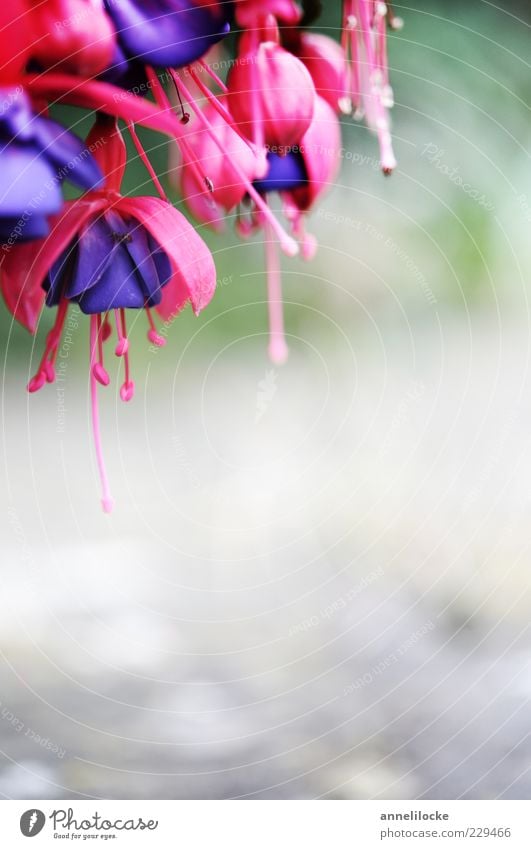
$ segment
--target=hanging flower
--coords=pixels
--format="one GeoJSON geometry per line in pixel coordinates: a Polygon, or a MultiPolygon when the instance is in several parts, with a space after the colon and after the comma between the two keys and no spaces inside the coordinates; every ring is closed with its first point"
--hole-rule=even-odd
{"type": "MultiPolygon", "coordinates": [[[[104,121],[103,132],[107,132],[107,144],[99,155],[107,177],[105,189],[66,204],[64,210],[51,221],[51,233],[44,239],[17,246],[4,255],[1,282],[2,293],[9,309],[31,332],[35,332],[42,305],[57,308],[55,324],[48,335],[38,371],[28,384],[28,391],[34,392],[55,380],[55,363],[69,306],[75,302],[90,319],[90,380],[95,447],[102,485],[102,507],[108,513],[113,507],[101,446],[97,393],[97,384],[108,385],[110,379],[104,364],[104,344],[112,335],[111,316],[116,330],[115,354],[124,361],[124,379],[119,392],[123,401],[130,401],[134,393],[134,383],[130,374],[126,309],[142,309],[146,312],[149,342],[157,346],[166,342],[158,332],[151,309],[155,306],[165,319],[176,315],[189,301],[197,315],[209,302],[215,290],[215,267],[209,250],[189,222],[164,199],[152,197],[122,197],[117,190],[125,165],[125,147],[115,125],[106,127],[104,121]]],[[[95,133],[101,134],[102,127],[99,121],[95,133]]]]}
{"type": "Polygon", "coordinates": [[[229,74],[227,85],[227,103],[230,112],[242,132],[258,147],[295,144],[300,139],[310,124],[313,116],[316,93],[311,76],[301,61],[278,44],[278,31],[274,19],[269,19],[260,31],[253,30],[245,34],[239,54],[229,74]]]}
{"type": "MultiPolygon", "coordinates": [[[[294,236],[302,243],[302,258],[310,260],[318,247],[314,236],[306,232],[305,216],[327,188],[332,185],[339,169],[340,159],[340,138],[339,123],[334,111],[323,98],[317,97],[313,121],[298,145],[289,150],[284,150],[282,156],[275,153],[268,153],[268,173],[254,184],[257,190],[266,195],[272,192],[278,192],[282,199],[286,216],[291,222],[294,236]]],[[[254,214],[252,219],[254,226],[264,226],[268,288],[268,305],[270,330],[269,355],[273,362],[280,364],[287,359],[288,349],[285,341],[280,267],[275,242],[270,228],[260,215],[254,214]]]]}

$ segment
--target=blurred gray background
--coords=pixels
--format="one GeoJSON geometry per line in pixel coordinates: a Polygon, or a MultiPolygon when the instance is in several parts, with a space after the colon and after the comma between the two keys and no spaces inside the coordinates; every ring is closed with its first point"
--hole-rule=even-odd
{"type": "MultiPolygon", "coordinates": [[[[531,510],[531,413],[529,277],[531,258],[531,16],[528,4],[419,2],[394,7],[406,19],[403,31],[389,38],[398,172],[386,181],[377,170],[377,142],[365,128],[345,118],[342,175],[309,224],[321,244],[315,262],[283,261],[290,359],[282,369],[268,363],[264,269],[260,238],[241,244],[233,235],[207,236],[218,266],[217,298],[198,320],[188,310],[171,327],[167,348],[150,354],[142,315],[133,325],[132,355],[137,395],[129,406],[118,400],[119,362],[110,362],[112,386],[100,393],[104,445],[117,509],[111,516],[102,515],[88,416],[88,327],[80,321],[68,356],[63,415],[56,386],[29,397],[23,387],[38,362],[48,317],[34,341],[3,312],[2,596],[0,612],[0,795],[13,798],[528,798],[531,792],[529,531],[531,510]]],[[[167,169],[167,147],[154,134],[143,134],[161,173],[167,169]]],[[[328,3],[322,29],[335,35],[340,3],[328,3]]],[[[129,186],[141,187],[145,172],[133,165],[129,186]]]]}

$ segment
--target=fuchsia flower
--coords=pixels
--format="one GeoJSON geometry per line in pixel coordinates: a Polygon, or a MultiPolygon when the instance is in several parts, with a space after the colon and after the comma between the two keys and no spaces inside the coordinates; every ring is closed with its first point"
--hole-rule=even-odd
{"type": "Polygon", "coordinates": [[[146,312],[149,342],[162,346],[166,341],[158,334],[151,310],[155,305],[165,319],[175,315],[190,301],[196,314],[210,302],[215,290],[215,267],[209,250],[193,228],[179,212],[165,200],[152,197],[122,197],[118,191],[125,166],[125,147],[117,128],[103,125],[98,121],[94,136],[106,135],[106,144],[97,152],[107,179],[105,190],[86,194],[78,200],[67,203],[62,213],[53,219],[50,235],[45,239],[15,246],[3,259],[2,292],[11,311],[31,332],[35,332],[42,304],[57,308],[56,321],[47,338],[40,365],[27,388],[32,393],[55,380],[55,362],[69,305],[76,302],[90,318],[90,379],[95,447],[102,484],[102,507],[108,513],[113,507],[101,446],[96,384],[108,385],[110,378],[104,364],[104,344],[111,336],[111,315],[116,329],[115,355],[124,360],[124,381],[119,392],[123,401],[130,401],[135,391],[129,367],[126,309],[142,309],[146,312]]]}
{"type": "Polygon", "coordinates": [[[294,235],[302,240],[302,256],[307,259],[313,256],[315,245],[312,237],[308,238],[304,230],[304,215],[310,211],[323,194],[334,182],[340,166],[340,126],[334,111],[323,98],[317,97],[313,121],[301,140],[300,144],[288,150],[281,156],[275,153],[268,153],[268,170],[265,176],[255,181],[254,186],[262,193],[279,192],[284,203],[284,209],[286,216],[292,225],[294,235]]]}
{"type": "MultiPolygon", "coordinates": [[[[300,142],[293,150],[285,152],[283,156],[273,153],[268,154],[269,169],[265,177],[255,182],[255,187],[264,194],[275,191],[280,193],[286,216],[291,222],[294,236],[301,241],[303,258],[308,260],[314,257],[317,246],[316,239],[305,231],[305,216],[322,195],[333,183],[339,169],[340,141],[339,123],[334,111],[323,98],[317,97],[313,121],[300,142]]],[[[271,231],[266,224],[266,263],[267,269],[270,330],[269,353],[271,360],[279,365],[288,357],[288,349],[285,341],[280,270],[271,231]]]]}
{"type": "Polygon", "coordinates": [[[246,213],[239,211],[236,218],[238,232],[245,237],[262,228],[265,236],[270,328],[269,355],[276,364],[284,362],[288,354],[284,333],[280,272],[275,237],[279,237],[282,249],[289,255],[295,254],[294,243],[278,232],[278,226],[266,203],[260,200],[275,190],[281,194],[285,214],[291,224],[293,236],[300,242],[303,258],[310,259],[316,251],[316,240],[305,231],[305,216],[317,199],[334,180],[339,166],[340,135],[337,117],[328,103],[316,94],[310,75],[301,62],[277,44],[278,32],[275,24],[265,20],[260,29],[246,35],[242,56],[253,58],[249,65],[240,62],[231,70],[226,91],[229,115],[215,101],[196,113],[203,127],[187,139],[188,151],[183,153],[179,184],[190,209],[199,220],[217,229],[220,225],[220,207],[228,213],[241,203],[246,213]],[[283,69],[294,67],[305,83],[298,89],[292,74],[290,84],[283,69]],[[250,85],[250,91],[240,91],[238,85],[250,85]],[[243,131],[250,141],[249,145],[238,135],[243,131]],[[255,175],[252,187],[246,182],[255,175]],[[205,194],[205,184],[210,187],[210,194],[205,194]],[[266,155],[265,168],[262,156],[265,151],[266,155]]]}
{"type": "Polygon", "coordinates": [[[262,30],[251,30],[242,41],[243,46],[229,74],[227,85],[227,99],[229,111],[243,133],[259,147],[266,145],[274,147],[292,145],[300,139],[311,123],[314,111],[316,92],[311,76],[301,61],[278,44],[278,30],[273,21],[267,21],[262,30]]]}

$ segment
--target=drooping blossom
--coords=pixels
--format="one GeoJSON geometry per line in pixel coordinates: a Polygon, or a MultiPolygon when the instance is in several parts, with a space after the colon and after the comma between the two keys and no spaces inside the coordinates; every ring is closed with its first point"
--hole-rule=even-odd
{"type": "MultiPolygon", "coordinates": [[[[219,224],[216,209],[223,207],[227,212],[240,198],[248,196],[264,219],[268,221],[284,253],[293,257],[298,251],[297,243],[285,231],[253,184],[253,178],[264,174],[267,169],[266,150],[247,139],[224,105],[217,100],[203,83],[194,69],[190,67],[189,72],[191,79],[210,101],[208,106],[201,108],[195,100],[189,86],[175,71],[172,75],[178,94],[186,99],[194,113],[195,119],[190,126],[186,115],[185,129],[179,140],[182,162],[181,182],[191,190],[186,198],[191,211],[200,220],[215,227],[219,224]],[[212,173],[219,182],[218,188],[209,173],[209,160],[212,164],[212,173]],[[222,158],[215,155],[215,150],[222,158]]],[[[169,108],[170,104],[151,71],[150,76],[158,102],[163,107],[169,108]]],[[[215,78],[225,94],[228,88],[219,80],[215,78]]]]}
{"type": "Polygon", "coordinates": [[[285,213],[294,226],[295,233],[299,235],[303,230],[302,217],[310,211],[323,194],[335,181],[340,165],[340,126],[334,111],[324,98],[317,97],[313,120],[300,142],[281,156],[274,153],[268,153],[269,168],[265,177],[255,182],[255,187],[260,191],[266,193],[273,191],[279,192],[285,202],[285,213]]]}
{"type": "MultiPolygon", "coordinates": [[[[301,242],[303,258],[309,260],[314,256],[317,246],[314,236],[306,232],[305,217],[325,191],[333,184],[339,169],[340,159],[340,136],[339,123],[334,111],[323,98],[317,97],[313,121],[297,146],[280,156],[275,153],[268,153],[269,168],[266,176],[255,182],[255,187],[262,193],[278,192],[282,198],[285,215],[291,223],[294,236],[301,242]]],[[[270,332],[269,355],[273,362],[279,364],[285,361],[288,355],[288,349],[285,341],[280,266],[273,235],[266,222],[264,228],[265,240],[270,332]]],[[[260,216],[255,216],[253,224],[262,224],[260,216]]]]}
{"type": "Polygon", "coordinates": [[[175,169],[173,180],[177,183],[190,210],[198,220],[209,224],[218,230],[222,229],[224,214],[231,212],[244,198],[247,193],[247,185],[234,170],[232,163],[236,161],[250,184],[260,171],[260,164],[256,154],[248,143],[238,133],[233,130],[225,118],[211,105],[207,105],[201,113],[211,127],[212,132],[196,120],[188,137],[188,143],[182,157],[182,161],[175,169]],[[209,185],[205,187],[205,178],[209,180],[209,185]]]}
{"type": "MultiPolygon", "coordinates": [[[[104,364],[104,347],[112,332],[111,318],[117,331],[114,353],[124,361],[124,379],[120,389],[121,400],[130,401],[135,391],[130,372],[126,309],[142,309],[146,312],[148,340],[155,346],[166,342],[158,332],[151,309],[155,306],[164,318],[176,315],[189,301],[197,314],[208,304],[215,290],[215,267],[210,252],[194,229],[179,212],[164,199],[153,197],[122,197],[118,190],[125,166],[125,146],[115,125],[107,128],[107,142],[100,155],[107,179],[105,189],[68,203],[60,214],[51,220],[51,233],[44,239],[17,246],[4,256],[1,283],[2,293],[13,315],[35,333],[42,304],[57,308],[55,324],[47,337],[39,368],[28,384],[28,391],[34,392],[55,380],[55,363],[69,306],[75,302],[90,319],[90,384],[95,447],[102,488],[103,511],[110,512],[113,506],[100,439],[97,385],[109,385],[110,379],[104,364]]],[[[96,134],[102,135],[101,125],[96,134]]]]}
{"type": "Polygon", "coordinates": [[[227,82],[227,103],[229,111],[243,133],[259,147],[268,146],[291,145],[299,140],[309,126],[313,116],[316,94],[315,87],[309,72],[300,60],[280,45],[278,31],[274,19],[268,19],[260,30],[250,30],[241,41],[241,46],[235,63],[231,68],[227,82]]]}

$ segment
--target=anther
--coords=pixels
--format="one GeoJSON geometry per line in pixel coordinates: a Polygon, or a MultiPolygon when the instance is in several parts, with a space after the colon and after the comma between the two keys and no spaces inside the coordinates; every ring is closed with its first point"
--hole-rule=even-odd
{"type": "Polygon", "coordinates": [[[120,388],[120,396],[122,401],[127,402],[133,398],[135,386],[133,380],[129,380],[124,382],[120,388]]]}

